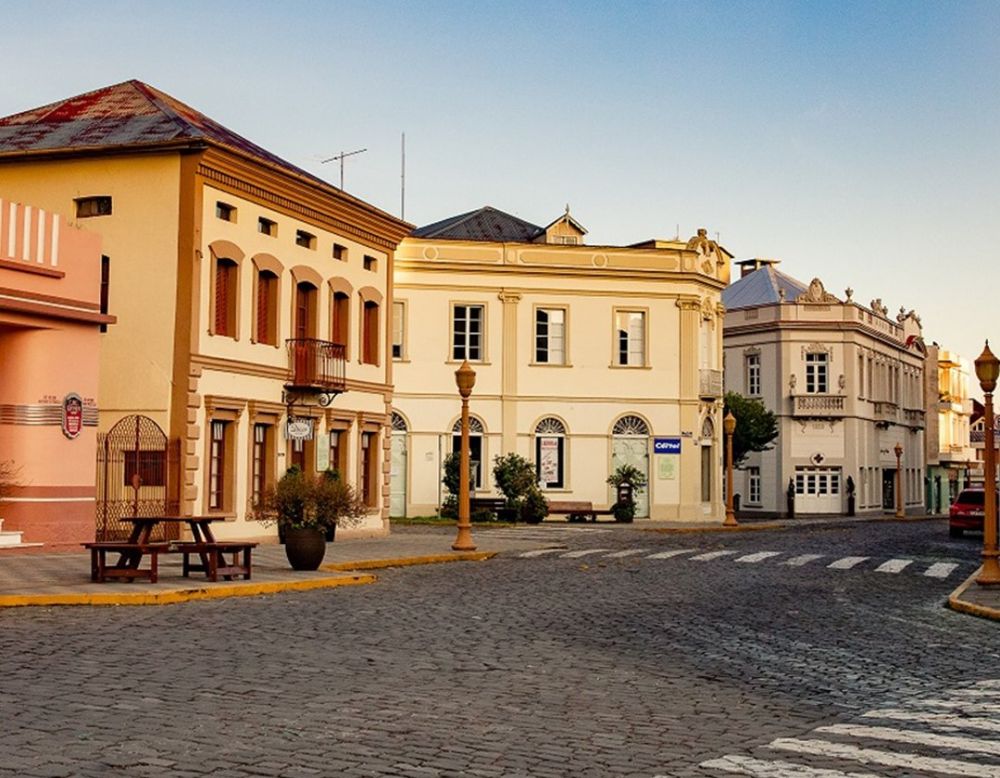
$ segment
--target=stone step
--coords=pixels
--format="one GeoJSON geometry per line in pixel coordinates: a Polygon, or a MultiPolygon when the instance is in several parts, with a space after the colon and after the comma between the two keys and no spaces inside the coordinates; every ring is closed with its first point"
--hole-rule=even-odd
{"type": "Polygon", "coordinates": [[[0,547],[18,546],[22,545],[22,533],[19,531],[0,531],[0,547]]]}

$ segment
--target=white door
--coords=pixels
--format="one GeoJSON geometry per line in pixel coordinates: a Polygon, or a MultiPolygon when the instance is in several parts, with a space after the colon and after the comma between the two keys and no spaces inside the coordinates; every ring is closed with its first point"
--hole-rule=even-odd
{"type": "Polygon", "coordinates": [[[405,517],[406,513],[407,485],[406,481],[407,469],[407,433],[395,431],[391,437],[390,503],[390,517],[405,517]]]}
{"type": "Polygon", "coordinates": [[[796,488],[795,509],[797,514],[838,514],[843,512],[841,493],[841,468],[796,467],[796,488]]]}
{"type": "MultiPolygon", "coordinates": [[[[621,465],[626,464],[634,466],[644,475],[648,483],[649,474],[648,469],[648,437],[630,436],[613,437],[612,459],[612,473],[621,465]]],[[[643,487],[635,490],[633,496],[636,507],[635,518],[644,518],[649,516],[648,495],[648,487],[643,487]]]]}

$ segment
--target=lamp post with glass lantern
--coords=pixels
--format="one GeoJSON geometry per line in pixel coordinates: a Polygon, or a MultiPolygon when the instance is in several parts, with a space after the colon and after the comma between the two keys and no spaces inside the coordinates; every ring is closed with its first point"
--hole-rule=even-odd
{"type": "Polygon", "coordinates": [[[981,572],[976,580],[979,585],[1000,585],[1000,565],[998,547],[997,505],[996,490],[996,465],[993,396],[1000,370],[1000,362],[990,349],[987,341],[983,352],[975,361],[975,370],[984,394],[984,418],[985,428],[984,445],[984,514],[982,564],[981,572]]]}
{"type": "Polygon", "coordinates": [[[475,384],[476,374],[465,360],[455,373],[457,386],[462,400],[461,423],[461,439],[459,469],[459,484],[457,537],[451,548],[457,551],[474,551],[476,547],[471,532],[469,483],[470,463],[469,419],[469,397],[475,384]]]}
{"type": "Polygon", "coordinates": [[[895,518],[905,518],[902,485],[901,458],[903,451],[901,444],[897,442],[894,448],[894,452],[897,460],[896,476],[895,480],[896,496],[896,503],[895,518]]]}
{"type": "Polygon", "coordinates": [[[723,425],[726,438],[726,513],[724,526],[731,527],[738,526],[734,509],[733,476],[733,437],[736,426],[736,419],[730,410],[724,418],[723,425]]]}

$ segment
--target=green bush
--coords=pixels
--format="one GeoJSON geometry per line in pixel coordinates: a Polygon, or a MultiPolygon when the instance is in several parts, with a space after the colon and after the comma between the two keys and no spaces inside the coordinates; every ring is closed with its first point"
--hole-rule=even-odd
{"type": "Polygon", "coordinates": [[[538,486],[528,492],[520,509],[522,518],[528,523],[536,524],[541,522],[548,514],[548,503],[538,486]]]}
{"type": "Polygon", "coordinates": [[[533,466],[528,460],[516,453],[510,453],[503,456],[494,456],[493,476],[496,486],[506,499],[508,507],[516,509],[520,508],[528,494],[538,489],[536,474],[533,466]]]}

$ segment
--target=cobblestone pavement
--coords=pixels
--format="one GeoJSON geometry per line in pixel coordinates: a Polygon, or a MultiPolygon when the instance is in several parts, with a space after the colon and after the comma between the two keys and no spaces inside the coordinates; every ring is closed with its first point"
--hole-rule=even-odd
{"type": "Polygon", "coordinates": [[[847,776],[1000,775],[1000,631],[997,624],[948,611],[942,604],[959,579],[975,569],[979,538],[951,540],[942,521],[907,524],[860,524],[732,534],[660,534],[629,528],[560,534],[565,551],[525,558],[511,550],[492,561],[383,571],[376,586],[149,608],[13,609],[0,614],[0,776],[647,776],[847,776]],[[958,565],[944,578],[924,574],[935,564],[958,565]],[[913,560],[898,571],[877,569],[891,560],[913,560]],[[828,565],[847,557],[868,558],[847,568],[828,565]],[[823,556],[799,565],[782,563],[805,555],[823,556]],[[734,552],[695,560],[714,551],[734,552]]]}

